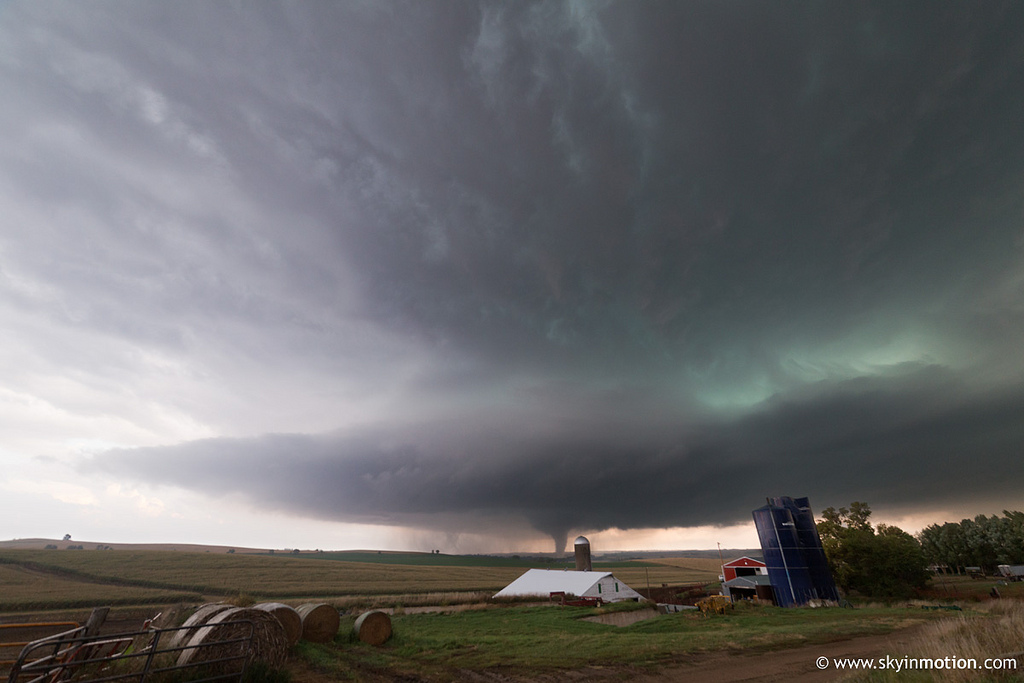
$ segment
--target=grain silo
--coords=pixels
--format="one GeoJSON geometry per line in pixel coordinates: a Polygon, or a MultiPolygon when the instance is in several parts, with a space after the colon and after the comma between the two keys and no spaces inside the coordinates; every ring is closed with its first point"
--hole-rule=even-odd
{"type": "Polygon", "coordinates": [[[592,567],[591,560],[591,552],[589,540],[585,536],[580,536],[575,539],[574,544],[576,571],[591,571],[592,567]]]}
{"type": "Polygon", "coordinates": [[[802,605],[812,600],[839,601],[839,596],[832,578],[807,498],[776,497],[767,499],[768,504],[753,511],[753,515],[769,576],[779,606],[786,607],[802,605]]]}

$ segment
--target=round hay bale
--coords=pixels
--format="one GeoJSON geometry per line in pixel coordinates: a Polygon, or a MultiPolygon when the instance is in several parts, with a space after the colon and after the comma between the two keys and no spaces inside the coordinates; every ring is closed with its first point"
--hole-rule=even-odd
{"type": "Polygon", "coordinates": [[[391,638],[392,632],[392,625],[389,615],[381,611],[374,610],[364,613],[357,618],[354,625],[354,631],[360,641],[375,646],[381,645],[391,638]]]}
{"type": "Polygon", "coordinates": [[[203,605],[184,622],[181,629],[173,632],[167,645],[168,648],[175,648],[186,644],[194,635],[200,626],[204,625],[217,614],[224,611],[232,608],[232,605],[225,603],[208,603],[203,605]]]}
{"type": "Polygon", "coordinates": [[[280,622],[284,629],[288,642],[289,647],[295,645],[300,639],[302,635],[302,619],[298,612],[292,607],[282,603],[271,602],[254,605],[252,609],[257,609],[269,612],[275,616],[280,622]]]}
{"type": "MultiPolygon", "coordinates": [[[[187,645],[187,649],[181,651],[176,665],[180,666],[247,654],[249,644],[245,641],[205,647],[199,646],[237,638],[246,638],[249,633],[248,624],[226,622],[253,621],[252,656],[254,661],[260,661],[275,667],[283,665],[287,655],[288,643],[282,623],[270,612],[249,608],[231,608],[214,616],[192,636],[187,645]]],[[[238,668],[228,662],[224,667],[232,670],[238,668]]]]}
{"type": "Polygon", "coordinates": [[[340,626],[340,619],[337,609],[325,603],[312,603],[299,606],[297,610],[302,622],[302,639],[312,642],[324,643],[332,641],[337,633],[340,626]]]}

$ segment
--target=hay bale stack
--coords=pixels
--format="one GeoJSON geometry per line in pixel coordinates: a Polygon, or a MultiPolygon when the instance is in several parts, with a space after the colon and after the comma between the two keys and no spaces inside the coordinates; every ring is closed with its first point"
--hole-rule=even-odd
{"type": "Polygon", "coordinates": [[[325,603],[312,603],[299,606],[297,610],[302,622],[302,639],[312,642],[324,643],[332,641],[337,633],[340,626],[340,619],[337,609],[325,603]]]}
{"type": "MultiPolygon", "coordinates": [[[[288,647],[287,637],[280,621],[270,612],[249,608],[232,608],[221,612],[210,619],[188,640],[187,649],[181,651],[176,665],[180,666],[247,654],[248,642],[227,643],[221,646],[197,647],[202,644],[247,637],[249,633],[248,624],[228,623],[243,620],[253,622],[252,654],[255,661],[260,661],[274,667],[281,666],[286,659],[288,647]]],[[[228,669],[236,668],[229,664],[228,669]]]]}
{"type": "Polygon", "coordinates": [[[204,625],[211,619],[218,614],[232,608],[232,605],[225,603],[208,603],[203,605],[184,622],[181,629],[174,632],[171,636],[166,648],[174,648],[182,646],[189,642],[199,628],[204,625]]]}
{"type": "Polygon", "coordinates": [[[270,613],[277,618],[283,627],[287,638],[289,647],[295,645],[300,639],[302,635],[302,618],[295,609],[283,603],[271,602],[254,605],[253,609],[259,609],[270,613]]]}
{"type": "Polygon", "coordinates": [[[354,625],[354,631],[360,641],[375,646],[383,645],[392,636],[392,625],[389,615],[377,610],[364,613],[357,618],[354,625]]]}

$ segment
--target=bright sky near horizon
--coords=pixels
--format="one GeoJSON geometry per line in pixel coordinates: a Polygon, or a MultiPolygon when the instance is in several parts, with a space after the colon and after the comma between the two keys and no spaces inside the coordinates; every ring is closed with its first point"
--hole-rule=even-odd
{"type": "Polygon", "coordinates": [[[1024,506],[1024,3],[1015,2],[484,2],[463,0],[243,3],[12,0],[0,6],[0,391],[0,538],[61,537],[110,542],[189,542],[262,547],[411,549],[462,552],[551,550],[580,532],[606,550],[756,547],[751,511],[772,495],[808,496],[815,511],[866,500],[881,520],[908,528],[1024,506]]]}

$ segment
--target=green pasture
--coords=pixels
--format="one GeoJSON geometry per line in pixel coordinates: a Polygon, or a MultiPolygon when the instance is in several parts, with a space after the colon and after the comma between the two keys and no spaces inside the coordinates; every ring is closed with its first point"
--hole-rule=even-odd
{"type": "Polygon", "coordinates": [[[304,662],[325,674],[345,680],[346,676],[359,677],[351,672],[371,672],[400,679],[403,675],[416,675],[419,679],[445,680],[459,670],[511,670],[520,675],[578,669],[586,667],[654,666],[693,653],[727,650],[771,650],[815,644],[864,635],[877,635],[920,622],[941,618],[940,614],[918,608],[823,609],[784,609],[769,607],[743,606],[724,616],[706,617],[690,612],[658,616],[623,628],[581,620],[608,608],[538,607],[517,606],[439,614],[397,614],[392,617],[394,637],[382,647],[370,647],[351,637],[352,619],[343,623],[339,637],[331,644],[300,643],[299,653],[304,662]]]}

